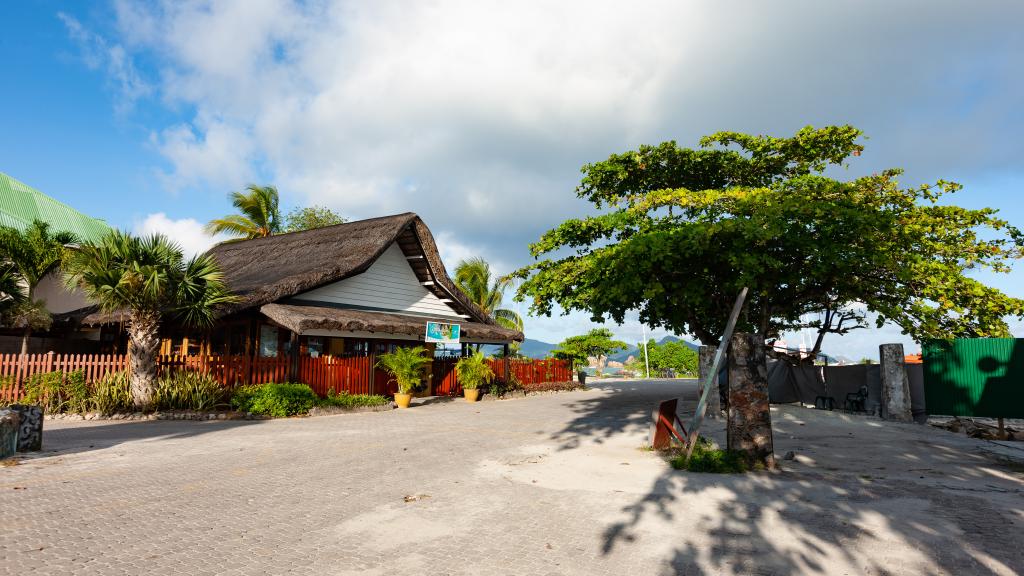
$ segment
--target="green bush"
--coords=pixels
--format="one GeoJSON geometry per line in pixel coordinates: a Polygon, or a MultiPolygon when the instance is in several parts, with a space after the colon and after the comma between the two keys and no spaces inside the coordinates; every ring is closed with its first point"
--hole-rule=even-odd
{"type": "Polygon", "coordinates": [[[79,371],[68,373],[57,371],[32,375],[25,384],[25,391],[20,401],[27,404],[33,404],[41,406],[46,413],[85,412],[89,407],[89,389],[85,382],[83,371],[79,371]]]}
{"type": "Polygon", "coordinates": [[[319,399],[310,387],[304,384],[284,384],[271,383],[253,386],[244,386],[236,390],[231,400],[231,404],[241,411],[276,417],[284,417],[306,413],[317,404],[319,399]]]}
{"type": "Polygon", "coordinates": [[[160,410],[184,410],[207,411],[212,410],[223,401],[225,390],[211,375],[200,372],[184,370],[179,370],[170,376],[162,378],[158,381],[153,397],[153,408],[160,410]]]}
{"type": "Polygon", "coordinates": [[[134,410],[133,398],[131,393],[129,375],[127,371],[120,371],[106,374],[99,380],[94,383],[90,403],[92,409],[108,415],[116,413],[129,412],[134,410]]]}
{"type": "Polygon", "coordinates": [[[327,397],[317,400],[317,405],[323,407],[333,407],[350,408],[372,406],[379,406],[388,404],[390,401],[387,397],[379,395],[353,394],[342,392],[338,395],[333,389],[328,391],[327,397]]]}
{"type": "Polygon", "coordinates": [[[716,473],[730,474],[748,472],[750,468],[743,452],[734,450],[721,449],[705,438],[699,437],[689,461],[687,463],[685,452],[671,459],[671,464],[674,468],[693,472],[716,473]]]}

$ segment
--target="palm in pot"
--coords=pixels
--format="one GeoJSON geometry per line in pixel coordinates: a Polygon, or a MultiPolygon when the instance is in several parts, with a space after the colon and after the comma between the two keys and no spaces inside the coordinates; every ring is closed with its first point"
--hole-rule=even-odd
{"type": "Polygon", "coordinates": [[[460,359],[456,365],[457,378],[463,389],[466,400],[474,403],[479,397],[479,387],[492,381],[494,377],[493,371],[486,362],[486,358],[483,352],[479,351],[467,357],[460,359]]]}
{"type": "Polygon", "coordinates": [[[401,408],[407,408],[411,400],[413,389],[421,382],[421,375],[424,367],[433,361],[424,355],[425,349],[420,346],[409,348],[396,348],[394,352],[383,354],[378,358],[378,366],[389,373],[398,386],[398,391],[395,395],[395,402],[401,408]]]}

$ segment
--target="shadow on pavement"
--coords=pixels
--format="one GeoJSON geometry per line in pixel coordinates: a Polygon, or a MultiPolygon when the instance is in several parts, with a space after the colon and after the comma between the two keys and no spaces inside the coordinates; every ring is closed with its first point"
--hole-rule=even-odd
{"type": "MultiPolygon", "coordinates": [[[[604,556],[625,547],[673,542],[672,551],[664,559],[664,574],[825,574],[853,569],[862,574],[918,573],[922,566],[930,572],[956,574],[1015,574],[1024,564],[1024,533],[1019,526],[1024,515],[1024,475],[1007,470],[966,444],[926,441],[879,422],[852,417],[773,411],[777,455],[790,443],[802,443],[814,457],[783,463],[782,471],[731,475],[689,473],[666,468],[643,495],[620,510],[621,518],[604,527],[601,546],[604,556]]],[[[652,407],[677,388],[664,384],[624,381],[600,386],[613,394],[575,402],[576,417],[552,436],[567,450],[585,441],[600,443],[610,435],[648,427],[652,407]],[[617,394],[635,395],[636,401],[613,400],[617,394]]],[[[693,411],[693,401],[680,411],[693,411]]]]}
{"type": "Polygon", "coordinates": [[[43,451],[20,454],[26,458],[36,458],[77,453],[110,448],[127,442],[183,439],[245,426],[255,426],[267,421],[260,420],[194,421],[181,420],[149,420],[145,421],[101,421],[101,423],[77,423],[69,426],[63,423],[58,427],[51,427],[51,421],[44,422],[43,451]]]}

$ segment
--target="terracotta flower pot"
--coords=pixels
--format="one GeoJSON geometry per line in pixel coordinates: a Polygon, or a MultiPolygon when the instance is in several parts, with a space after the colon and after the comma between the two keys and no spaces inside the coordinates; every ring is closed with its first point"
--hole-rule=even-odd
{"type": "Polygon", "coordinates": [[[474,402],[478,401],[479,397],[479,389],[464,389],[464,395],[467,402],[474,402]]]}
{"type": "Polygon", "coordinates": [[[411,394],[396,393],[394,394],[394,398],[396,405],[400,408],[409,408],[410,404],[413,395],[411,394]]]}

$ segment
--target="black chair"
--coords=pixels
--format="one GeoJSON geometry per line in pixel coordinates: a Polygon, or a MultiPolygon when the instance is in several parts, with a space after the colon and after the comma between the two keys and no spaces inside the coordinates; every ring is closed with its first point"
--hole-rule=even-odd
{"type": "Polygon", "coordinates": [[[835,399],[830,396],[817,396],[815,400],[815,409],[822,409],[832,411],[835,407],[835,399]]]}
{"type": "Polygon", "coordinates": [[[846,396],[844,409],[848,411],[859,412],[866,412],[866,405],[868,397],[868,388],[866,385],[862,385],[858,391],[854,393],[848,393],[846,396]]]}

